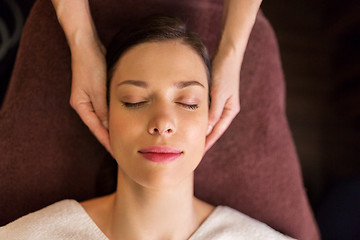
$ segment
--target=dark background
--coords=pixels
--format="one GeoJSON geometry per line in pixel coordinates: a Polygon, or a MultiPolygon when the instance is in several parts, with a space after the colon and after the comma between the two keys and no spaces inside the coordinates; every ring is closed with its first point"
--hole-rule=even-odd
{"type": "MultiPolygon", "coordinates": [[[[279,44],[287,88],[287,113],[290,125],[294,138],[303,172],[304,182],[312,208],[320,228],[323,239],[360,240],[360,116],[360,1],[348,0],[341,1],[329,0],[310,0],[294,1],[278,0],[268,1],[264,0],[261,8],[274,28],[279,44]]],[[[10,77],[16,54],[21,28],[35,0],[0,0],[0,105],[1,105],[10,77]]]]}
{"type": "Polygon", "coordinates": [[[322,234],[323,239],[360,239],[360,95],[360,1],[346,0],[342,1],[328,0],[312,0],[292,1],[278,0],[268,1],[264,0],[262,8],[272,25],[278,38],[287,87],[287,115],[294,138],[302,168],[305,186],[322,234]]]}

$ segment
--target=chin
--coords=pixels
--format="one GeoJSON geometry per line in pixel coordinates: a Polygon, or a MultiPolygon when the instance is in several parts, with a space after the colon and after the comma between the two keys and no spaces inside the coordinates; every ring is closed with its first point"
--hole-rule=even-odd
{"type": "Polygon", "coordinates": [[[185,149],[182,156],[171,161],[166,162],[154,162],[133,151],[126,153],[126,150],[120,151],[114,151],[120,154],[116,157],[119,167],[119,185],[123,182],[127,182],[131,185],[135,184],[140,187],[157,190],[176,188],[185,184],[191,186],[193,185],[193,179],[194,171],[199,164],[203,156],[204,150],[204,144],[198,145],[196,146],[192,146],[191,149],[185,149]]]}

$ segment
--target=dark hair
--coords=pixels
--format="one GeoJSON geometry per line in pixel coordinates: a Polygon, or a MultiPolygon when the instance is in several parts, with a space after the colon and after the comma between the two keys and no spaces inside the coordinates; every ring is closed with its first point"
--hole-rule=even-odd
{"type": "Polygon", "coordinates": [[[115,35],[107,49],[107,57],[106,55],[108,77],[107,82],[107,92],[108,104],[109,102],[109,98],[110,84],[116,64],[124,53],[131,48],[139,44],[147,42],[157,42],[173,40],[179,40],[183,43],[191,47],[202,59],[206,67],[208,81],[210,90],[211,76],[211,64],[207,48],[197,34],[189,31],[186,26],[185,23],[178,18],[165,15],[160,15],[158,14],[149,16],[133,24],[127,26],[115,35]]]}

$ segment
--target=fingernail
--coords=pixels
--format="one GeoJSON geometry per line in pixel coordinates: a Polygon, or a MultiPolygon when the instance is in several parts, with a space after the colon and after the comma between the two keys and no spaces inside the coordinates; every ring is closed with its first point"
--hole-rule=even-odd
{"type": "Polygon", "coordinates": [[[108,121],[103,121],[102,123],[104,127],[108,129],[108,121]]]}
{"type": "Polygon", "coordinates": [[[211,132],[213,128],[211,125],[209,125],[207,130],[207,134],[208,136],[211,132]]]}

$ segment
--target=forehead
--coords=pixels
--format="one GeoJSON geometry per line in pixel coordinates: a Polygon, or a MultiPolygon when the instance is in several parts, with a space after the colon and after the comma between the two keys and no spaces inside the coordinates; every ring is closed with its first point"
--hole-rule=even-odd
{"type": "Polygon", "coordinates": [[[196,51],[189,46],[177,40],[170,40],[172,41],[151,42],[142,43],[133,47],[124,53],[116,65],[113,78],[117,82],[130,79],[135,80],[150,81],[154,80],[167,79],[168,82],[183,80],[195,80],[201,82],[204,86],[208,86],[207,79],[207,74],[206,67],[202,59],[196,51]]]}

